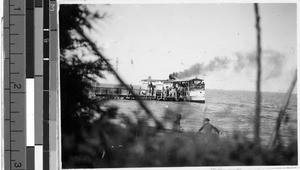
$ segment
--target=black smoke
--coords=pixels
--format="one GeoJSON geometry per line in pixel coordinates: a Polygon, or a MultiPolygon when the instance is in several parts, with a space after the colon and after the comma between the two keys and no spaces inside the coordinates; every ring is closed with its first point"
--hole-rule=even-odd
{"type": "MultiPolygon", "coordinates": [[[[185,78],[189,78],[193,76],[201,75],[205,75],[212,72],[216,71],[220,71],[225,70],[230,68],[230,64],[234,67],[234,71],[237,73],[244,71],[249,72],[256,68],[256,52],[247,53],[246,54],[240,53],[236,53],[236,59],[230,59],[226,56],[222,57],[216,57],[207,64],[201,63],[197,63],[193,65],[189,68],[178,72],[174,72],[169,75],[169,79],[174,79],[178,78],[180,79],[185,78]]],[[[284,62],[286,58],[283,54],[273,50],[264,50],[262,57],[263,75],[263,79],[266,80],[277,77],[281,75],[283,70],[284,62]]]]}
{"type": "MultiPolygon", "coordinates": [[[[284,55],[276,51],[272,50],[264,50],[263,53],[262,57],[263,75],[263,80],[267,80],[273,78],[275,78],[281,75],[282,75],[285,59],[286,59],[284,55]]],[[[236,72],[240,72],[244,70],[251,70],[256,69],[256,54],[254,53],[250,53],[246,54],[236,53],[237,59],[234,68],[236,72]]]]}
{"type": "Polygon", "coordinates": [[[209,72],[217,71],[218,70],[222,70],[228,68],[228,63],[229,65],[230,61],[227,57],[215,57],[215,58],[205,65],[204,63],[197,63],[193,65],[188,69],[183,70],[185,71],[175,72],[169,75],[169,79],[173,79],[178,78],[180,79],[198,75],[202,74],[203,75],[209,72]]]}

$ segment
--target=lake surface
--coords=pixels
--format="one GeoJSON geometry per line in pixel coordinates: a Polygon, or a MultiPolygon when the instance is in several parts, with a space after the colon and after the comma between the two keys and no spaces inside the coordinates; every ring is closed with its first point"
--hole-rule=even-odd
{"type": "MultiPolygon", "coordinates": [[[[253,138],[253,124],[255,112],[255,92],[237,91],[213,90],[206,90],[206,103],[204,104],[188,102],[174,102],[166,101],[144,100],[144,101],[158,119],[162,120],[166,113],[166,111],[174,115],[171,122],[175,121],[175,117],[176,113],[180,113],[182,116],[181,124],[185,131],[190,131],[197,132],[202,125],[203,119],[206,117],[210,119],[210,123],[226,134],[227,136],[233,134],[234,131],[239,131],[249,138],[253,138]]],[[[285,94],[281,93],[262,93],[261,132],[261,139],[263,144],[267,144],[273,131],[280,107],[281,107],[285,97],[285,94]]],[[[297,139],[297,94],[292,95],[288,108],[287,108],[286,113],[289,117],[289,122],[281,125],[281,133],[284,143],[288,143],[290,139],[297,139]]],[[[131,116],[134,120],[134,116],[133,112],[143,112],[138,103],[134,100],[111,100],[106,104],[118,106],[119,112],[131,116]]],[[[165,123],[166,128],[171,128],[171,123],[165,123]]],[[[153,121],[149,120],[149,124],[153,124],[153,121]]]]}

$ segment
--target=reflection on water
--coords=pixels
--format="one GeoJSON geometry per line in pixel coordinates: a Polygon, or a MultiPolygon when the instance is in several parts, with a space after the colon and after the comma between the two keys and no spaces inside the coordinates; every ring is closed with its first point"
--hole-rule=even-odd
{"type": "MultiPolygon", "coordinates": [[[[188,102],[170,102],[149,100],[145,102],[158,119],[162,120],[167,108],[175,113],[179,113],[182,115],[181,126],[187,131],[198,131],[202,124],[202,120],[206,117],[210,119],[212,124],[228,135],[230,135],[235,131],[240,131],[248,137],[251,138],[253,134],[253,127],[255,104],[255,92],[234,91],[212,90],[206,90],[206,103],[204,104],[188,102]]],[[[276,119],[278,115],[278,111],[283,102],[285,94],[279,93],[263,93],[262,96],[261,130],[261,136],[263,144],[267,144],[274,128],[276,119]]],[[[281,127],[281,133],[285,143],[288,142],[289,138],[297,140],[297,96],[293,94],[286,112],[289,116],[289,122],[281,127]]],[[[109,105],[114,105],[119,107],[119,112],[132,116],[133,119],[134,117],[133,111],[143,112],[137,102],[133,100],[112,100],[107,103],[109,105]]],[[[167,124],[166,127],[170,128],[171,125],[167,124]]],[[[150,120],[149,124],[154,124],[150,120]]]]}

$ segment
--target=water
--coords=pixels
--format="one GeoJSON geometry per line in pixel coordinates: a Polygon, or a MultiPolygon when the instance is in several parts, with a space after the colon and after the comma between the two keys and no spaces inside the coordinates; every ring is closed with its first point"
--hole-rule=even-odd
{"type": "MultiPolygon", "coordinates": [[[[158,119],[162,121],[167,109],[173,113],[180,113],[182,116],[181,124],[185,131],[192,131],[196,132],[201,127],[203,119],[206,117],[210,119],[210,123],[215,126],[225,134],[230,135],[235,131],[239,131],[249,138],[253,138],[253,124],[255,112],[255,92],[235,91],[213,90],[206,90],[206,103],[204,104],[188,102],[170,102],[149,100],[145,101],[148,106],[158,119]]],[[[263,144],[267,144],[273,131],[278,114],[279,109],[284,101],[285,94],[279,93],[262,93],[261,127],[261,138],[263,144]]],[[[281,135],[284,143],[286,144],[291,140],[297,140],[297,95],[292,95],[286,114],[289,115],[289,122],[286,124],[282,124],[281,129],[281,135]]],[[[137,102],[133,100],[111,100],[106,104],[119,107],[119,112],[124,113],[134,118],[133,112],[143,112],[137,102]]],[[[166,124],[167,129],[171,127],[171,124],[166,124]]],[[[154,122],[149,121],[150,125],[154,122]]]]}

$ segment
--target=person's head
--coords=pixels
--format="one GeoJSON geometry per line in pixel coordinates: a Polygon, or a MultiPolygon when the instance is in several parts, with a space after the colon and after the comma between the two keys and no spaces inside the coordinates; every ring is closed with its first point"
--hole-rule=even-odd
{"type": "Polygon", "coordinates": [[[205,124],[208,124],[210,120],[211,119],[205,118],[204,121],[205,124]]]}

